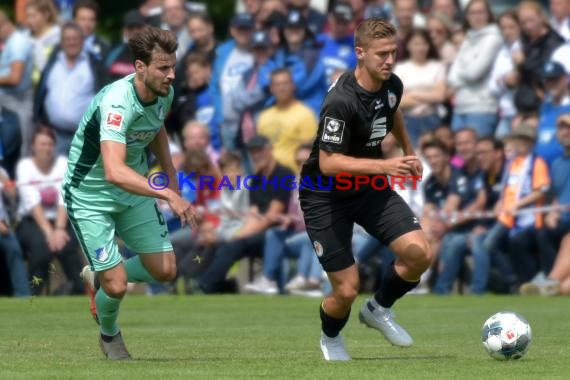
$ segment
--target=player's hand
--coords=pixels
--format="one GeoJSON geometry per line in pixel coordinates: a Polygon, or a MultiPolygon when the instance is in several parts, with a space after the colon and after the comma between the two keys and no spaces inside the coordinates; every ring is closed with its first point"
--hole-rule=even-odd
{"type": "Polygon", "coordinates": [[[423,164],[421,160],[421,159],[418,158],[416,161],[411,162],[411,164],[412,168],[411,173],[413,176],[417,176],[421,178],[423,175],[423,164]]]}
{"type": "MultiPolygon", "coordinates": [[[[389,175],[407,175],[411,174],[414,166],[418,165],[419,158],[415,156],[405,156],[401,157],[394,157],[389,159],[383,160],[384,169],[383,167],[384,174],[389,175]]],[[[421,163],[419,163],[421,172],[421,163]]]]}
{"type": "Polygon", "coordinates": [[[191,204],[187,201],[176,194],[172,199],[168,201],[170,207],[173,212],[180,218],[182,227],[188,224],[193,228],[197,228],[196,212],[191,204]]]}

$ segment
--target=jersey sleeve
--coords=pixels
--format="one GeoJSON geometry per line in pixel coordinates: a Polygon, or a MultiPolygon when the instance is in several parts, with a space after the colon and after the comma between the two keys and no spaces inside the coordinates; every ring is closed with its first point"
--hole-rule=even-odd
{"type": "Polygon", "coordinates": [[[330,94],[333,96],[328,96],[323,104],[320,117],[317,138],[319,142],[319,148],[325,151],[335,153],[345,153],[349,150],[351,135],[351,125],[352,115],[350,99],[342,99],[336,94],[330,94]]]}
{"type": "Polygon", "coordinates": [[[126,144],[126,136],[128,127],[132,121],[132,113],[130,104],[125,100],[126,96],[116,95],[112,90],[104,96],[101,102],[100,109],[100,141],[113,141],[126,144]]]}

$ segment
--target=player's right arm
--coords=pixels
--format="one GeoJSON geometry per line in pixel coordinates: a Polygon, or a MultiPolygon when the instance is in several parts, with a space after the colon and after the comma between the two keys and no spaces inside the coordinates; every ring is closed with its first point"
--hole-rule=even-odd
{"type": "Polygon", "coordinates": [[[351,110],[351,105],[331,95],[325,102],[321,111],[320,126],[318,134],[319,146],[319,166],[322,173],[326,176],[334,176],[341,172],[345,172],[355,175],[381,174],[390,175],[409,175],[412,168],[412,163],[419,159],[415,156],[396,157],[389,159],[380,159],[358,158],[347,155],[351,136],[351,124],[355,110],[351,110]]]}

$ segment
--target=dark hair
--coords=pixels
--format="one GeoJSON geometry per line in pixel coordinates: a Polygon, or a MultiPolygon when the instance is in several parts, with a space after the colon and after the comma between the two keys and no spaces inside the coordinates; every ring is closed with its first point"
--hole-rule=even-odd
{"type": "Polygon", "coordinates": [[[477,141],[477,143],[486,142],[490,143],[493,147],[494,150],[501,150],[501,152],[504,148],[504,144],[502,141],[491,136],[482,136],[484,137],[480,137],[477,141]]]}
{"type": "Polygon", "coordinates": [[[286,73],[292,80],[292,75],[289,69],[285,67],[281,67],[283,68],[274,69],[276,70],[271,71],[270,76],[271,80],[273,80],[273,77],[280,74],[284,74],[286,73]]]}
{"type": "Polygon", "coordinates": [[[198,19],[204,22],[205,23],[212,25],[213,23],[211,16],[208,13],[204,12],[191,12],[188,17],[187,19],[187,23],[192,19],[198,19]]]}
{"type": "Polygon", "coordinates": [[[435,139],[433,140],[429,140],[422,144],[420,148],[421,151],[423,152],[428,149],[433,148],[438,149],[444,153],[445,154],[449,155],[450,153],[447,147],[442,141],[435,139]]]}
{"type": "MultiPolygon", "coordinates": [[[[440,59],[439,53],[437,49],[433,43],[427,29],[420,28],[416,28],[411,31],[408,35],[405,40],[404,47],[408,50],[407,46],[413,37],[418,36],[422,37],[428,45],[427,60],[431,59],[436,60],[440,59]]],[[[407,56],[410,57],[409,51],[407,51],[407,56]]]]}
{"type": "Polygon", "coordinates": [[[303,150],[312,150],[313,146],[313,144],[312,142],[308,142],[300,145],[296,150],[297,152],[303,150]]]}
{"type": "Polygon", "coordinates": [[[203,67],[209,67],[212,65],[207,55],[199,53],[191,53],[186,56],[186,57],[184,61],[185,68],[192,64],[196,64],[203,67]]]}
{"type": "Polygon", "coordinates": [[[36,128],[32,135],[31,144],[34,144],[37,137],[41,135],[44,135],[50,138],[55,145],[56,139],[56,135],[53,129],[46,126],[38,126],[40,127],[36,128]]]}
{"type": "Polygon", "coordinates": [[[242,158],[240,154],[236,152],[228,151],[227,151],[222,154],[218,160],[218,165],[222,170],[228,167],[229,166],[234,165],[241,166],[242,162],[242,158]]]}
{"type": "Polygon", "coordinates": [[[518,13],[516,9],[511,9],[509,10],[508,10],[499,15],[497,19],[497,23],[501,23],[499,22],[504,18],[510,18],[516,22],[518,24],[519,24],[519,20],[518,13]]]}
{"type": "Polygon", "coordinates": [[[74,30],[78,32],[81,36],[83,38],[85,37],[81,28],[78,24],[72,21],[67,21],[69,22],[65,22],[61,27],[61,36],[63,36],[64,32],[67,30],[74,30]]]}
{"type": "Polygon", "coordinates": [[[130,39],[128,43],[133,57],[133,62],[139,60],[148,65],[149,65],[152,59],[152,54],[154,50],[158,49],[168,54],[172,54],[176,52],[178,45],[176,36],[170,31],[165,30],[152,26],[146,26],[138,33],[130,39]]]}
{"type": "Polygon", "coordinates": [[[392,37],[396,35],[396,28],[390,23],[384,20],[379,19],[375,18],[371,18],[365,20],[359,24],[355,32],[354,37],[354,47],[360,47],[365,48],[368,46],[370,39],[377,39],[388,38],[392,37]]]}
{"type": "Polygon", "coordinates": [[[464,12],[465,16],[463,24],[463,30],[466,31],[470,29],[471,27],[468,22],[467,17],[469,10],[472,6],[474,4],[478,2],[480,2],[484,4],[487,12],[487,19],[488,24],[490,24],[494,22],[494,16],[488,1],[486,0],[470,0],[466,6],[465,7],[464,12]]]}
{"type": "Polygon", "coordinates": [[[211,174],[209,173],[205,173],[205,170],[211,170],[213,166],[209,156],[204,150],[200,149],[190,149],[185,152],[184,162],[183,166],[185,173],[190,173],[194,172],[202,174],[211,174]]]}
{"type": "Polygon", "coordinates": [[[98,19],[99,17],[99,7],[98,3],[93,0],[79,0],[74,4],[72,12],[72,17],[74,18],[76,17],[79,10],[79,9],[84,8],[92,10],[95,14],[95,18],[98,19]]]}

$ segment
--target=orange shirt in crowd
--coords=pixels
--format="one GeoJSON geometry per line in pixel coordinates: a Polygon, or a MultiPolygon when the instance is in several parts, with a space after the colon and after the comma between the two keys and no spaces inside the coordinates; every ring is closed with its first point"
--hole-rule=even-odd
{"type": "MultiPolygon", "coordinates": [[[[550,179],[548,167],[545,161],[540,157],[534,156],[534,160],[531,156],[520,156],[513,159],[507,169],[506,181],[503,187],[502,205],[503,210],[512,208],[520,199],[534,191],[543,189],[550,186],[550,179]],[[530,165],[534,166],[532,169],[530,165]]],[[[501,213],[498,220],[507,227],[512,228],[517,224],[522,222],[521,218],[535,218],[534,222],[536,229],[542,226],[542,214],[525,214],[519,215],[515,220],[514,216],[501,213]]],[[[544,202],[541,199],[532,206],[539,206],[544,202]]]]}

